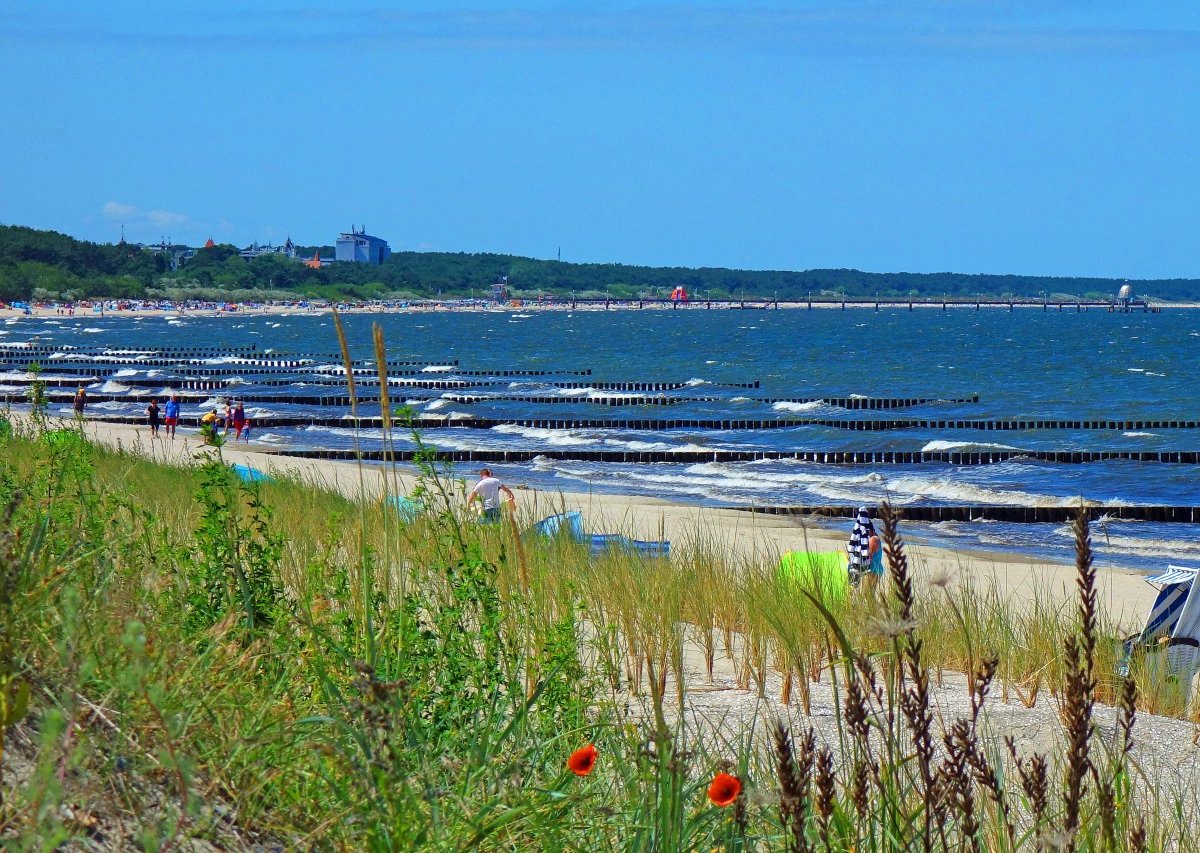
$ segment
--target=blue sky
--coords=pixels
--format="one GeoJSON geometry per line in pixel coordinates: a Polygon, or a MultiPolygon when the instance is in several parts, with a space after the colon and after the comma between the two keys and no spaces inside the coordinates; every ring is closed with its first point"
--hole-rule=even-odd
{"type": "Polygon", "coordinates": [[[339,231],[361,223],[400,250],[496,251],[580,261],[789,269],[852,267],[875,271],[947,271],[1132,277],[1200,277],[1200,3],[1109,0],[816,0],[788,3],[508,2],[241,4],[219,2],[8,2],[0,10],[0,102],[6,107],[0,142],[0,222],[50,228],[88,239],[147,241],[280,241],[329,244],[339,231]]]}

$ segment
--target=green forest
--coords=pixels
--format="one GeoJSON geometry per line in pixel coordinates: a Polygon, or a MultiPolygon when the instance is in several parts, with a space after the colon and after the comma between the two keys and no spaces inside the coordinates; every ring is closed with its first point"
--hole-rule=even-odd
{"type": "MultiPolygon", "coordinates": [[[[870,273],[849,269],[818,269],[803,271],[763,271],[716,268],[655,267],[619,264],[573,263],[490,253],[396,252],[382,265],[339,263],[317,269],[277,254],[242,260],[238,247],[226,244],[202,249],[174,270],[168,256],[129,244],[97,244],[51,231],[0,225],[0,301],[69,300],[84,298],[278,300],[301,298],[350,299],[486,297],[492,284],[506,275],[513,298],[558,297],[663,297],[682,284],[694,299],[756,298],[907,297],[930,299],[971,296],[1032,298],[1061,296],[1109,298],[1123,282],[1117,279],[944,273],[870,273]]],[[[1192,279],[1134,281],[1137,295],[1166,300],[1196,299],[1200,294],[1200,281],[1192,279]]],[[[332,257],[333,247],[300,247],[300,257],[332,257]]]]}

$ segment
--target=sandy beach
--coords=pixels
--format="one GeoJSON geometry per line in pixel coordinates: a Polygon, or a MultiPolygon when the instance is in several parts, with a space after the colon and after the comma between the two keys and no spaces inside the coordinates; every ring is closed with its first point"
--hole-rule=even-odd
{"type": "MultiPolygon", "coordinates": [[[[775,564],[780,554],[790,550],[842,551],[851,525],[847,522],[846,536],[824,528],[804,524],[801,519],[674,503],[649,497],[577,492],[549,492],[529,488],[501,467],[493,465],[493,471],[515,489],[521,521],[529,523],[565,508],[582,510],[588,532],[622,532],[639,538],[684,541],[702,531],[727,553],[745,562],[775,564]]],[[[920,578],[941,577],[994,585],[1016,603],[1050,596],[1064,602],[1074,600],[1074,565],[1051,563],[983,551],[957,552],[910,542],[909,555],[920,578]]],[[[230,463],[243,463],[272,476],[290,477],[355,498],[378,499],[387,484],[391,493],[412,491],[416,483],[413,475],[399,468],[386,472],[382,466],[293,458],[230,441],[222,447],[222,454],[230,463]]],[[[149,438],[148,428],[88,421],[84,427],[88,437],[99,444],[131,452],[169,464],[191,465],[203,447],[195,430],[180,431],[175,440],[149,438]]],[[[1140,625],[1156,593],[1139,572],[1115,569],[1098,569],[1100,601],[1108,616],[1133,630],[1140,625]]],[[[473,484],[475,471],[459,468],[460,474],[473,484]]]]}

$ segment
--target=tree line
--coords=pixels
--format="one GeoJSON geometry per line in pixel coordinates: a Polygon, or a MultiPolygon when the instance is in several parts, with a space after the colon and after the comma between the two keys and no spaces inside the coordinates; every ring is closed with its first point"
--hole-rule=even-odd
{"type": "MultiPolygon", "coordinates": [[[[323,258],[333,257],[333,246],[299,247],[299,259],[267,254],[247,261],[239,256],[239,248],[226,244],[202,249],[174,270],[169,255],[129,244],[98,244],[51,231],[0,225],[0,301],[97,298],[317,298],[340,299],[489,297],[492,284],[506,278],[511,297],[531,299],[540,295],[619,298],[664,297],[681,284],[694,299],[762,298],[788,300],[835,297],[936,299],[943,297],[1113,297],[1122,282],[1118,279],[941,273],[870,273],[849,269],[818,269],[803,271],[742,270],[719,268],[652,267],[620,264],[574,263],[489,253],[395,252],[383,265],[336,263],[315,270],[302,262],[319,251],[323,258]]],[[[1137,294],[1170,300],[1193,299],[1200,295],[1200,281],[1193,279],[1135,281],[1137,294]]]]}

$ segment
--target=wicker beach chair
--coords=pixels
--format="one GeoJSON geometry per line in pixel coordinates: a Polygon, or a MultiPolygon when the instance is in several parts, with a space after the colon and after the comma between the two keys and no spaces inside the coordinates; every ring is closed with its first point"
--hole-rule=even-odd
{"type": "Polygon", "coordinates": [[[1186,702],[1190,696],[1192,682],[1200,666],[1200,585],[1194,582],[1200,569],[1187,567],[1169,566],[1166,572],[1146,580],[1160,589],[1142,632],[1126,641],[1126,653],[1118,669],[1123,674],[1128,674],[1129,660],[1136,654],[1144,654],[1148,672],[1155,673],[1177,687],[1180,699],[1186,702]]]}

